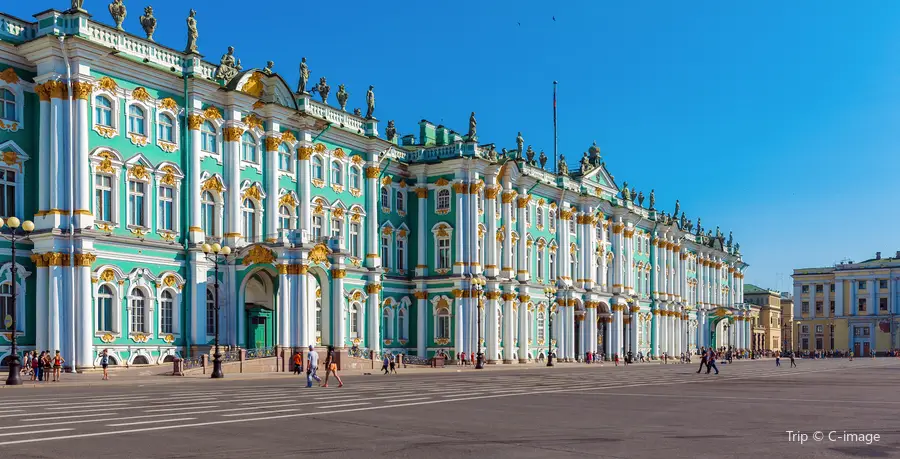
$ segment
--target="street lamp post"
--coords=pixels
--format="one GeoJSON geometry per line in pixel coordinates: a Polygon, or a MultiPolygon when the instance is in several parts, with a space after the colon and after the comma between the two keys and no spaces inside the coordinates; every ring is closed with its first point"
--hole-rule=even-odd
{"type": "Polygon", "coordinates": [[[222,247],[219,243],[209,244],[205,243],[200,247],[206,259],[214,264],[215,277],[214,290],[215,317],[214,320],[214,343],[215,349],[213,365],[213,371],[210,378],[217,379],[224,377],[222,369],[221,355],[219,345],[219,312],[220,308],[219,301],[219,265],[223,263],[227,263],[229,255],[231,254],[231,248],[227,246],[222,247]]]}
{"type": "Polygon", "coordinates": [[[20,220],[14,216],[8,218],[5,222],[0,217],[0,235],[11,242],[11,255],[12,259],[11,268],[11,311],[8,312],[8,319],[4,317],[4,326],[10,330],[11,334],[11,359],[8,365],[9,373],[6,383],[8,385],[21,385],[22,382],[19,375],[20,363],[18,354],[16,333],[17,329],[17,283],[16,244],[17,240],[27,239],[27,235],[34,230],[34,224],[29,220],[22,222],[20,227],[20,220]]]}
{"type": "Polygon", "coordinates": [[[547,332],[548,352],[547,357],[548,361],[547,366],[550,367],[554,366],[553,362],[552,345],[552,338],[553,316],[554,307],[552,301],[557,292],[556,288],[552,286],[544,287],[544,293],[548,300],[548,334],[547,332]]]}
{"type": "Polygon", "coordinates": [[[482,300],[484,289],[486,282],[483,278],[475,277],[472,281],[472,287],[477,299],[476,305],[477,309],[477,326],[478,330],[477,337],[477,353],[475,369],[483,369],[484,355],[482,349],[482,300]]]}

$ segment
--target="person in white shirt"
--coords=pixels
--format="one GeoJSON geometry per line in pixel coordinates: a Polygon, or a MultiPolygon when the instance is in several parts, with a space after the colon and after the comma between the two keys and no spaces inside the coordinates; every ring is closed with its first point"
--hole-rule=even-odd
{"type": "Polygon", "coordinates": [[[317,382],[321,382],[321,379],[317,376],[318,356],[317,352],[314,349],[314,345],[309,345],[309,351],[307,357],[307,388],[312,387],[312,381],[314,378],[317,382]]]}

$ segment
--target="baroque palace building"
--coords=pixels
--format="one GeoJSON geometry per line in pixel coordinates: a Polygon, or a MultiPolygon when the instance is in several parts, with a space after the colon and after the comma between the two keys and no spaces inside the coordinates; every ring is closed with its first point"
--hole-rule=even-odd
{"type": "MultiPolygon", "coordinates": [[[[742,303],[744,262],[731,238],[693,224],[676,208],[673,216],[655,209],[653,192],[646,208],[643,195],[616,184],[593,145],[571,173],[562,160],[558,174],[544,169],[546,156],[525,148],[521,133],[510,151],[478,141],[473,113],[467,135],[422,120],[418,136],[398,136],[391,121],[382,132],[375,116],[373,87],[366,95],[367,113],[345,111],[348,94],[342,85],[336,93],[338,107],[326,103],[330,89],[324,77],[313,85],[304,61],[297,92],[276,73],[271,62],[263,69],[243,69],[230,49],[217,65],[203,60],[197,49],[198,18],[192,10],[188,20],[188,47],[181,52],[97,22],[74,1],[72,10],[40,12],[32,23],[0,13],[0,164],[2,216],[34,219],[37,229],[18,252],[18,280],[11,279],[9,261],[0,270],[0,314],[18,311],[18,340],[25,349],[59,349],[76,369],[96,366],[100,349],[109,349],[115,364],[159,363],[209,350],[216,320],[213,266],[199,249],[204,242],[231,246],[235,253],[220,269],[220,320],[222,344],[247,348],[331,345],[429,356],[440,350],[472,353],[481,335],[488,362],[525,362],[554,349],[560,359],[573,361],[592,351],[607,356],[627,352],[674,355],[708,345],[750,348],[749,308],[742,303]],[[21,292],[14,306],[8,293],[13,280],[21,292]]],[[[149,10],[140,20],[151,37],[156,22],[149,10]]],[[[8,357],[10,330],[0,335],[0,353],[8,357]]],[[[111,7],[116,23],[125,16],[111,7]]]]}
{"type": "Polygon", "coordinates": [[[860,262],[842,262],[831,267],[796,269],[793,274],[794,286],[794,312],[793,319],[794,345],[802,351],[852,351],[858,356],[866,356],[873,352],[881,353],[900,347],[897,337],[898,321],[900,317],[900,251],[892,258],[882,258],[881,252],[877,252],[875,258],[860,262]]]}

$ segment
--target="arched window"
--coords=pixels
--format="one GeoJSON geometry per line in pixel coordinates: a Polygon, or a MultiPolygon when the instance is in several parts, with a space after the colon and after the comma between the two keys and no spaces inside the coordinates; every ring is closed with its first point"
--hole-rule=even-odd
{"type": "Polygon", "coordinates": [[[215,301],[214,286],[212,286],[206,289],[206,335],[214,335],[215,333],[216,312],[215,301]]]}
{"type": "Polygon", "coordinates": [[[387,340],[393,340],[393,334],[392,311],[388,305],[383,308],[382,321],[382,339],[387,340]]]}
{"type": "Polygon", "coordinates": [[[292,228],[291,221],[291,216],[290,211],[287,206],[279,206],[279,228],[282,230],[288,230],[292,228]]]}
{"type": "Polygon", "coordinates": [[[532,222],[531,213],[531,206],[527,204],[524,211],[525,213],[526,226],[531,226],[532,222]]]}
{"type": "Polygon", "coordinates": [[[278,164],[279,170],[289,172],[293,171],[292,162],[292,158],[290,150],[286,143],[282,143],[279,147],[278,164]]]}
{"type": "Polygon", "coordinates": [[[538,206],[536,209],[536,225],[538,226],[542,226],[545,224],[543,223],[544,217],[544,211],[542,207],[538,206]]]}
{"type": "Polygon", "coordinates": [[[570,255],[570,267],[571,271],[568,273],[573,276],[574,276],[576,272],[577,262],[577,252],[571,252],[570,255]]]}
{"type": "Polygon", "coordinates": [[[398,317],[399,339],[404,340],[408,339],[408,333],[407,312],[405,308],[401,308],[398,312],[398,317]]]}
{"type": "Polygon", "coordinates": [[[317,156],[313,156],[311,168],[312,170],[312,179],[324,180],[323,161],[321,157],[317,156]]]}
{"type": "Polygon", "coordinates": [[[437,269],[451,269],[451,239],[449,235],[438,235],[438,252],[437,269]]]}
{"type": "Polygon", "coordinates": [[[388,187],[382,187],[380,196],[381,200],[381,204],[382,208],[386,209],[390,209],[390,203],[389,192],[387,188],[388,187]]]}
{"type": "Polygon", "coordinates": [[[340,161],[332,161],[330,171],[331,169],[331,185],[342,185],[342,167],[340,161]]]}
{"type": "Polygon", "coordinates": [[[135,134],[145,136],[145,121],[146,117],[144,109],[136,105],[130,105],[128,111],[128,134],[135,134]]]}
{"type": "Polygon", "coordinates": [[[103,96],[95,96],[95,124],[108,127],[112,127],[112,104],[110,100],[103,96]]]}
{"type": "Polygon", "coordinates": [[[146,299],[143,291],[139,289],[135,289],[132,294],[131,305],[130,331],[134,333],[146,333],[145,313],[146,311],[146,299]]]}
{"type": "Polygon", "coordinates": [[[401,238],[397,238],[396,242],[397,254],[397,269],[401,271],[405,269],[405,260],[406,256],[405,247],[406,240],[401,238]]]}
{"type": "Polygon", "coordinates": [[[173,333],[174,300],[170,291],[168,290],[162,292],[160,303],[160,333],[164,333],[169,334],[173,333]]]}
{"type": "Polygon", "coordinates": [[[217,148],[216,131],[212,123],[206,120],[201,126],[201,148],[204,152],[213,153],[217,153],[217,148]]]}
{"type": "Polygon", "coordinates": [[[13,93],[6,89],[0,89],[0,119],[11,121],[17,121],[16,105],[16,101],[13,93]]]}
{"type": "Polygon", "coordinates": [[[349,184],[351,189],[361,189],[361,172],[359,167],[353,166],[350,169],[350,180],[349,184]]]}
{"type": "Polygon", "coordinates": [[[483,265],[484,263],[483,255],[484,244],[484,240],[483,236],[476,238],[476,262],[483,265]]]}
{"type": "Polygon", "coordinates": [[[174,141],[174,123],[172,117],[167,114],[161,114],[159,118],[158,133],[158,139],[162,141],[173,143],[174,141]]]}
{"type": "Polygon", "coordinates": [[[11,284],[7,283],[3,283],[0,287],[0,314],[4,319],[4,323],[0,323],[0,329],[5,330],[10,330],[10,328],[6,326],[5,321],[6,316],[13,314],[14,304],[11,292],[11,284]]]}
{"type": "Polygon", "coordinates": [[[255,240],[256,234],[255,214],[256,212],[255,203],[250,199],[244,199],[243,206],[242,213],[243,211],[244,235],[245,240],[250,241],[255,240]]]}
{"type": "Polygon", "coordinates": [[[359,338],[359,316],[358,305],[355,303],[350,306],[349,323],[350,321],[350,338],[353,339],[359,338]]]}
{"type": "Polygon", "coordinates": [[[441,211],[450,210],[450,191],[447,189],[442,189],[438,192],[437,199],[437,210],[441,211]]]}
{"type": "Polygon", "coordinates": [[[249,133],[244,133],[241,138],[241,160],[256,163],[258,162],[257,153],[257,149],[256,142],[253,136],[249,133]]]}
{"type": "Polygon", "coordinates": [[[396,193],[396,208],[398,212],[403,212],[405,211],[404,206],[404,195],[403,191],[399,190],[396,193]]]}
{"type": "Polygon", "coordinates": [[[440,308],[437,312],[436,338],[441,339],[449,339],[451,331],[451,322],[450,313],[447,308],[440,308]]]}
{"type": "Polygon", "coordinates": [[[555,210],[551,209],[550,208],[549,215],[548,226],[549,230],[551,233],[556,231],[556,214],[555,210]]]}
{"type": "Polygon", "coordinates": [[[103,285],[99,287],[97,297],[97,331],[101,331],[110,332],[114,331],[113,326],[114,322],[113,317],[113,296],[111,288],[107,285],[103,285]]]}
{"type": "Polygon", "coordinates": [[[537,337],[538,343],[542,343],[545,339],[546,325],[545,316],[543,312],[539,312],[537,316],[537,337]]]}
{"type": "Polygon", "coordinates": [[[216,232],[216,206],[214,198],[210,191],[204,191],[201,197],[201,221],[202,227],[206,236],[215,236],[216,232]]]}

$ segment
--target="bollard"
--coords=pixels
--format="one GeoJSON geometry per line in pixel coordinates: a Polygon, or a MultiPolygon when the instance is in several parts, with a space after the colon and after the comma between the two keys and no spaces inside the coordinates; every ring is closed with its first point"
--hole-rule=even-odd
{"type": "Polygon", "coordinates": [[[173,376],[184,376],[183,361],[182,359],[177,358],[173,361],[174,365],[173,372],[173,376]]]}

